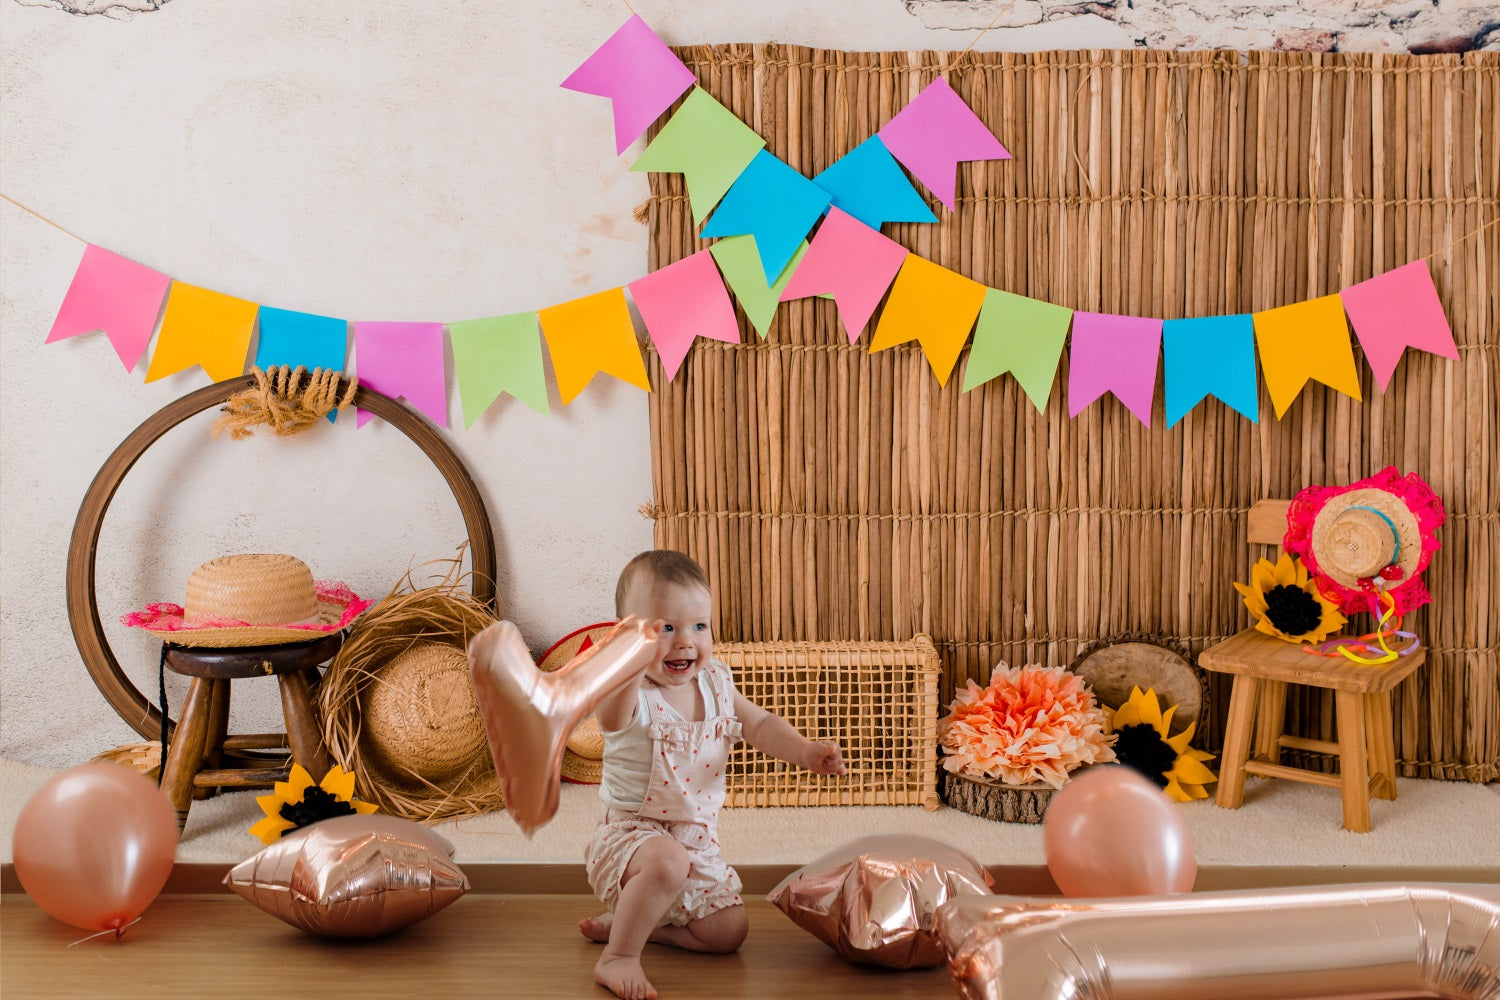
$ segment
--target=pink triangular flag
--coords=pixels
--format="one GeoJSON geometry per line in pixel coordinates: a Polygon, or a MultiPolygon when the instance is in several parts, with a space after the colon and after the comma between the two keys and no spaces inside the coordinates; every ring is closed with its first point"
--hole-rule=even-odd
{"type": "Polygon", "coordinates": [[[907,249],[837,208],[831,208],[815,235],[805,255],[780,298],[782,302],[831,292],[851,345],[857,341],[879,302],[893,281],[908,253],[907,249]]]}
{"type": "Polygon", "coordinates": [[[103,329],[126,370],[133,370],[144,352],[152,334],[171,280],[168,276],[97,246],[88,244],[45,342],[50,343],[80,334],[103,329]]]}
{"type": "Polygon", "coordinates": [[[1145,426],[1149,427],[1161,344],[1163,321],[1159,319],[1083,312],[1074,312],[1068,390],[1070,417],[1074,417],[1106,392],[1114,394],[1145,426]]]}
{"type": "MultiPolygon", "coordinates": [[[[447,427],[446,381],[444,359],[443,327],[442,323],[403,322],[354,322],[356,375],[361,384],[392,398],[402,397],[441,427],[447,427]]],[[[374,414],[359,408],[356,421],[356,427],[363,427],[374,414]]]]}
{"type": "Polygon", "coordinates": [[[950,209],[954,210],[957,162],[973,160],[1008,159],[1010,154],[943,77],[938,77],[881,129],[878,135],[889,151],[950,209]]]}
{"type": "Polygon", "coordinates": [[[685,91],[695,84],[695,76],[638,15],[634,15],[560,85],[566,89],[611,98],[613,105],[617,152],[622,152],[638,137],[685,91]]]}
{"type": "Polygon", "coordinates": [[[1409,347],[1457,360],[1458,354],[1453,335],[1426,262],[1420,259],[1342,290],[1340,297],[1351,324],[1369,362],[1381,391],[1385,391],[1404,350],[1409,347]]]}
{"type": "Polygon", "coordinates": [[[644,276],[628,286],[659,355],[669,380],[675,377],[695,337],[704,337],[730,343],[739,343],[740,334],[733,306],[711,252],[703,250],[644,276]]]}

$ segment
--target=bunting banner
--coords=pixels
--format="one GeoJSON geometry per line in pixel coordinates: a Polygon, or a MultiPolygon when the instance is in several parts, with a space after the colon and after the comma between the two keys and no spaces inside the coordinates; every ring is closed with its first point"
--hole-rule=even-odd
{"type": "Polygon", "coordinates": [[[240,376],[244,372],[258,307],[256,303],[173,280],[156,344],[144,381],[149,383],[199,364],[214,382],[240,376]]]}
{"type": "Polygon", "coordinates": [[[887,149],[951,211],[955,207],[957,164],[962,161],[1008,159],[1012,156],[942,76],[938,77],[877,133],[887,149]]]}
{"type": "Polygon", "coordinates": [[[503,392],[508,394],[545,416],[549,413],[537,312],[524,312],[447,324],[465,427],[470,428],[503,392]]]}
{"type": "Polygon", "coordinates": [[[733,306],[711,251],[703,250],[655,271],[628,286],[644,323],[661,360],[669,381],[675,377],[695,338],[701,337],[738,344],[740,337],[733,306]]]}
{"type": "Polygon", "coordinates": [[[650,386],[623,288],[615,288],[540,310],[538,316],[546,340],[563,405],[570,404],[598,373],[608,374],[649,392],[650,386]]]}
{"type": "Polygon", "coordinates": [[[348,323],[342,319],[262,306],[259,312],[259,336],[254,365],[264,370],[274,366],[304,367],[310,372],[316,369],[343,371],[346,363],[348,323]]]}
{"type": "MultiPolygon", "coordinates": [[[[443,324],[427,322],[354,322],[355,355],[360,383],[391,398],[404,398],[440,427],[447,428],[446,378],[444,369],[443,324]]],[[[369,411],[357,408],[356,427],[362,427],[374,416],[369,411]]]]}
{"type": "Polygon", "coordinates": [[[986,292],[966,366],[962,391],[967,392],[1007,372],[1011,373],[1039,413],[1045,410],[1056,376],[1073,313],[1070,309],[989,287],[986,292]]]}
{"type": "Polygon", "coordinates": [[[1253,422],[1258,422],[1258,389],[1255,366],[1254,327],[1251,314],[1232,315],[1165,321],[1163,329],[1165,400],[1167,423],[1169,429],[1208,396],[1213,396],[1253,422]]]}
{"type": "Polygon", "coordinates": [[[683,104],[651,141],[629,170],[637,172],[683,173],[694,225],[699,225],[720,201],[735,181],[765,145],[765,140],[705,91],[695,87],[683,104]]]}
{"type": "Polygon", "coordinates": [[[986,292],[985,286],[915,255],[907,255],[898,273],[870,345],[871,353],[913,340],[918,341],[940,386],[945,386],[980,311],[986,292]]]}
{"type": "Polygon", "coordinates": [[[1425,261],[1415,261],[1342,290],[1340,299],[1372,369],[1381,392],[1385,392],[1404,350],[1409,347],[1454,360],[1459,358],[1452,332],[1425,261]]]}
{"type": "Polygon", "coordinates": [[[831,294],[851,345],[857,342],[875,309],[896,276],[908,254],[907,249],[835,207],[830,209],[808,247],[806,255],[795,268],[779,297],[783,301],[824,294],[831,294]]]}
{"type": "Polygon", "coordinates": [[[653,123],[683,93],[696,83],[694,75],[638,15],[634,15],[563,82],[562,88],[610,98],[612,102],[617,153],[621,153],[653,123]]]}
{"type": "Polygon", "coordinates": [[[168,276],[92,244],[86,244],[84,253],[45,342],[50,343],[97,330],[104,331],[126,371],[132,371],[146,350],[171,282],[168,276]]]}
{"type": "Polygon", "coordinates": [[[766,283],[773,284],[787,266],[806,236],[828,207],[832,196],[771,153],[761,150],[731,187],[702,231],[703,238],[754,235],[766,283]]]}
{"type": "Polygon", "coordinates": [[[1075,417],[1084,409],[1107,392],[1117,397],[1144,426],[1149,427],[1160,349],[1163,322],[1159,319],[1087,312],[1074,312],[1068,389],[1070,417],[1075,417]]]}
{"type": "Polygon", "coordinates": [[[878,135],[869,138],[813,178],[813,182],[829,193],[832,205],[877,231],[885,221],[933,223],[938,220],[907,178],[878,135]]]}
{"type": "Polygon", "coordinates": [[[1343,306],[1339,295],[1330,295],[1253,314],[1253,324],[1266,384],[1276,415],[1280,420],[1308,380],[1320,382],[1356,400],[1361,400],[1360,386],[1343,306]]]}
{"type": "Polygon", "coordinates": [[[755,240],[753,236],[738,236],[718,240],[710,247],[710,252],[744,312],[761,339],[765,339],[772,319],[785,288],[800,266],[808,249],[808,243],[801,244],[784,270],[771,285],[766,282],[755,240]]]}

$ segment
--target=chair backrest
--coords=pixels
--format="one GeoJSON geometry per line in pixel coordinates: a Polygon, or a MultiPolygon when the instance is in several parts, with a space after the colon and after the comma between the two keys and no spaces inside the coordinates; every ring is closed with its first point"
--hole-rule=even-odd
{"type": "Polygon", "coordinates": [[[1250,509],[1248,515],[1248,543],[1276,546],[1281,546],[1287,527],[1287,514],[1291,501],[1287,500],[1266,499],[1256,502],[1250,509]]]}

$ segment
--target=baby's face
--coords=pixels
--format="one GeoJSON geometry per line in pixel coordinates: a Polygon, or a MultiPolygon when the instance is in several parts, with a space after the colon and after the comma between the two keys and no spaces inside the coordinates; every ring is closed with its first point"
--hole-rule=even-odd
{"type": "Polygon", "coordinates": [[[631,583],[622,609],[624,613],[638,615],[649,623],[660,620],[661,630],[655,657],[646,670],[646,679],[660,686],[674,686],[692,683],[711,656],[712,644],[711,620],[712,598],[708,590],[701,587],[669,583],[642,576],[631,583]]]}

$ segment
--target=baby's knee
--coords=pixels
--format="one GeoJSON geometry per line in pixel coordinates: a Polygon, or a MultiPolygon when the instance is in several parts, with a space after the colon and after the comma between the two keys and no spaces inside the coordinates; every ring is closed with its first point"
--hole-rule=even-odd
{"type": "Polygon", "coordinates": [[[627,881],[634,877],[644,877],[653,882],[681,887],[686,884],[690,869],[690,860],[686,849],[678,842],[668,837],[653,837],[638,848],[627,869],[627,881]]]}
{"type": "Polygon", "coordinates": [[[748,935],[748,922],[743,905],[735,905],[715,912],[694,922],[691,926],[694,934],[705,946],[706,950],[727,953],[737,951],[748,935]]]}

